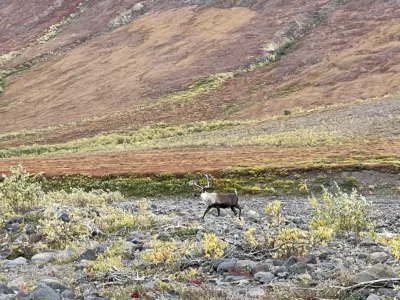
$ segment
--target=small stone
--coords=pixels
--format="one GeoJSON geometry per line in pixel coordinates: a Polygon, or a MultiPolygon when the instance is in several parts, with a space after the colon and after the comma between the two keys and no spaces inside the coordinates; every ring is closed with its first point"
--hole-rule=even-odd
{"type": "Polygon", "coordinates": [[[226,282],[237,282],[242,280],[246,280],[248,278],[245,276],[226,276],[225,279],[226,282]]]}
{"type": "Polygon", "coordinates": [[[273,265],[276,266],[284,266],[282,265],[286,262],[285,261],[280,259],[276,259],[273,261],[273,265]]]}
{"type": "Polygon", "coordinates": [[[26,225],[24,229],[24,232],[29,235],[35,233],[35,228],[36,230],[35,224],[31,223],[30,223],[26,224],[26,225]]]}
{"type": "Polygon", "coordinates": [[[140,2],[138,3],[136,3],[133,7],[133,11],[139,11],[144,8],[144,5],[140,2]]]}
{"type": "Polygon", "coordinates": [[[375,246],[378,244],[368,236],[367,236],[363,239],[364,240],[360,242],[360,246],[365,246],[363,247],[371,246],[375,246]]]}
{"type": "Polygon", "coordinates": [[[5,262],[5,265],[11,267],[16,266],[23,265],[27,264],[27,260],[23,257],[18,257],[18,258],[5,262]]]}
{"type": "Polygon", "coordinates": [[[61,220],[66,223],[70,222],[71,219],[67,212],[62,212],[58,217],[59,220],[61,220]]]}
{"type": "Polygon", "coordinates": [[[65,290],[61,293],[61,298],[64,299],[75,299],[76,297],[75,293],[70,290],[67,289],[65,290]]]}
{"type": "Polygon", "coordinates": [[[381,298],[377,295],[375,294],[371,294],[365,299],[368,300],[378,300],[381,298]]]}
{"type": "Polygon", "coordinates": [[[78,254],[77,253],[75,249],[71,248],[68,248],[58,253],[55,258],[65,260],[73,257],[78,254]]]}
{"type": "Polygon", "coordinates": [[[44,278],[39,281],[39,282],[45,284],[51,288],[55,291],[59,293],[61,293],[68,288],[63,284],[58,281],[58,279],[54,278],[44,278]]]}
{"type": "Polygon", "coordinates": [[[316,264],[318,263],[315,255],[311,254],[310,254],[305,257],[305,261],[303,261],[307,264],[316,264]]]}
{"type": "Polygon", "coordinates": [[[229,260],[221,263],[218,267],[217,270],[217,272],[221,273],[226,272],[232,270],[236,267],[237,259],[235,258],[233,258],[229,260]]]}
{"type": "Polygon", "coordinates": [[[44,264],[48,262],[49,262],[54,259],[54,257],[58,254],[55,252],[42,252],[35,255],[31,258],[31,261],[36,264],[44,264]]]}
{"type": "Polygon", "coordinates": [[[5,282],[0,282],[0,294],[15,294],[13,290],[8,287],[7,284],[3,283],[5,282]]]}
{"type": "Polygon", "coordinates": [[[156,290],[157,288],[157,286],[155,282],[154,281],[150,281],[148,282],[143,286],[147,289],[152,290],[156,290]]]}
{"type": "Polygon", "coordinates": [[[95,249],[90,248],[86,249],[80,256],[80,259],[85,260],[92,260],[96,259],[97,255],[95,249]]]}
{"type": "Polygon", "coordinates": [[[294,265],[289,268],[289,271],[294,274],[298,274],[311,273],[313,270],[314,269],[310,266],[304,263],[301,263],[301,262],[294,265]]]}
{"type": "Polygon", "coordinates": [[[297,263],[298,261],[297,257],[293,256],[292,256],[288,258],[283,265],[284,266],[287,268],[288,268],[293,265],[297,263]]]}
{"type": "Polygon", "coordinates": [[[259,281],[263,278],[266,277],[274,279],[273,278],[276,276],[270,272],[259,272],[254,275],[254,279],[255,281],[259,281]]]}
{"type": "Polygon", "coordinates": [[[257,287],[256,288],[252,288],[248,290],[247,296],[253,298],[265,297],[266,295],[265,291],[261,288],[257,287]]]}
{"type": "Polygon", "coordinates": [[[61,300],[60,296],[53,290],[48,286],[44,284],[39,284],[34,290],[29,299],[32,300],[61,300]]]}
{"type": "Polygon", "coordinates": [[[272,265],[268,263],[264,262],[266,263],[261,263],[255,264],[257,265],[253,267],[251,271],[252,276],[253,275],[257,273],[258,272],[265,271],[263,272],[270,271],[272,266],[272,265]]]}
{"type": "Polygon", "coordinates": [[[287,279],[289,276],[289,272],[280,272],[275,275],[280,279],[287,279]]]}
{"type": "Polygon", "coordinates": [[[378,288],[377,293],[378,295],[394,298],[396,296],[397,292],[396,290],[388,288],[378,288]]]}
{"type": "Polygon", "coordinates": [[[7,228],[8,231],[13,232],[17,232],[20,228],[20,224],[18,223],[12,223],[14,224],[10,224],[7,228]]]}
{"type": "Polygon", "coordinates": [[[236,264],[236,268],[242,269],[246,269],[251,270],[257,266],[257,263],[250,260],[238,260],[236,264]]]}
{"type": "Polygon", "coordinates": [[[374,252],[370,254],[369,259],[372,264],[383,263],[389,258],[389,255],[384,252],[374,252]]]}
{"type": "Polygon", "coordinates": [[[275,276],[276,275],[279,273],[287,272],[287,268],[284,266],[280,266],[282,267],[278,267],[274,272],[275,276]]]}
{"type": "Polygon", "coordinates": [[[96,253],[105,253],[105,252],[107,248],[107,246],[103,244],[99,244],[101,245],[98,245],[96,249],[96,253]]]}
{"type": "Polygon", "coordinates": [[[320,267],[324,269],[334,270],[336,266],[335,265],[334,263],[330,262],[323,262],[319,264],[319,268],[320,267]]]}

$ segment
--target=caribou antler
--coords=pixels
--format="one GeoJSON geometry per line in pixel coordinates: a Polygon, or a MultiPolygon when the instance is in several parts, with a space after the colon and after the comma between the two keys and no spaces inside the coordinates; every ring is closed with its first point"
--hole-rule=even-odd
{"type": "Polygon", "coordinates": [[[206,176],[207,182],[207,188],[211,187],[210,186],[209,179],[209,177],[213,180],[214,180],[213,176],[208,173],[204,173],[205,178],[206,176]]]}

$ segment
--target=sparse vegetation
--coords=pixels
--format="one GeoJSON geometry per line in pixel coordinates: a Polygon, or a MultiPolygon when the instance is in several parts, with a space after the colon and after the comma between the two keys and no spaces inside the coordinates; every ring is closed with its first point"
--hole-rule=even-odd
{"type": "Polygon", "coordinates": [[[313,228],[324,227],[331,228],[335,231],[341,231],[354,232],[359,236],[364,232],[369,232],[374,230],[371,220],[372,215],[371,208],[371,204],[361,195],[355,190],[348,194],[344,192],[337,186],[339,191],[335,194],[329,193],[324,187],[320,202],[314,195],[310,199],[310,203],[314,208],[313,218],[310,223],[313,228]]]}

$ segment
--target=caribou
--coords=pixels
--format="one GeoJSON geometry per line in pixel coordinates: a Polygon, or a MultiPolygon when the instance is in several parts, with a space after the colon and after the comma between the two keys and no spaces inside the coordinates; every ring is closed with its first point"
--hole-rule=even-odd
{"type": "Polygon", "coordinates": [[[236,188],[233,193],[220,193],[211,192],[206,191],[213,188],[210,185],[209,178],[214,179],[211,175],[207,173],[204,174],[207,180],[207,186],[200,185],[200,181],[197,179],[197,183],[193,182],[191,184],[195,186],[200,193],[193,193],[193,196],[199,196],[207,206],[207,207],[202,217],[203,220],[205,216],[212,208],[216,208],[219,216],[220,216],[220,209],[232,208],[231,209],[236,217],[237,216],[236,207],[239,211],[239,219],[241,219],[241,213],[242,207],[238,204],[239,200],[236,188]]]}

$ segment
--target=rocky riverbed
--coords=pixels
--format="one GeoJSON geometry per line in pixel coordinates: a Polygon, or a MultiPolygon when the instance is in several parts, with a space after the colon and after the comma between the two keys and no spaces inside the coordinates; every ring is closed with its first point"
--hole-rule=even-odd
{"type": "MultiPolygon", "coordinates": [[[[274,257],[273,252],[266,249],[251,251],[246,247],[245,234],[250,228],[266,232],[271,219],[264,211],[265,205],[274,200],[280,200],[286,227],[308,231],[311,208],[306,199],[297,197],[269,198],[247,196],[240,199],[244,207],[241,220],[233,216],[232,210],[221,210],[220,218],[213,209],[201,220],[205,207],[198,199],[176,198],[162,199],[148,199],[148,211],[153,217],[167,220],[144,229],[139,228],[110,235],[107,240],[102,240],[85,249],[46,250],[40,252],[12,257],[14,246],[28,237],[33,239],[39,225],[35,221],[27,222],[20,218],[11,218],[5,221],[1,230],[0,270],[1,274],[0,299],[30,299],[34,300],[81,299],[88,300],[141,298],[146,299],[284,299],[400,299],[396,285],[400,265],[393,255],[392,249],[369,238],[358,239],[352,231],[337,234],[323,246],[313,248],[307,255],[284,257],[274,257]],[[155,233],[160,241],[177,241],[178,245],[190,239],[199,245],[180,259],[179,265],[182,272],[191,268],[197,272],[193,277],[173,281],[167,268],[160,266],[158,271],[147,272],[151,264],[141,259],[141,254],[149,250],[148,243],[155,233]],[[101,272],[88,271],[85,267],[107,250],[113,240],[118,237],[124,240],[123,268],[117,267],[101,272]],[[214,233],[228,245],[220,258],[206,258],[203,252],[203,233],[214,233]]],[[[390,236],[399,232],[399,196],[367,196],[372,203],[376,232],[390,236]]],[[[128,214],[139,215],[136,199],[127,199],[110,206],[121,208],[128,214]]],[[[68,224],[74,217],[72,212],[65,207],[56,212],[58,219],[68,224]]],[[[93,222],[89,239],[96,240],[96,228],[93,222]]],[[[81,208],[93,212],[93,207],[81,208]]]]}

